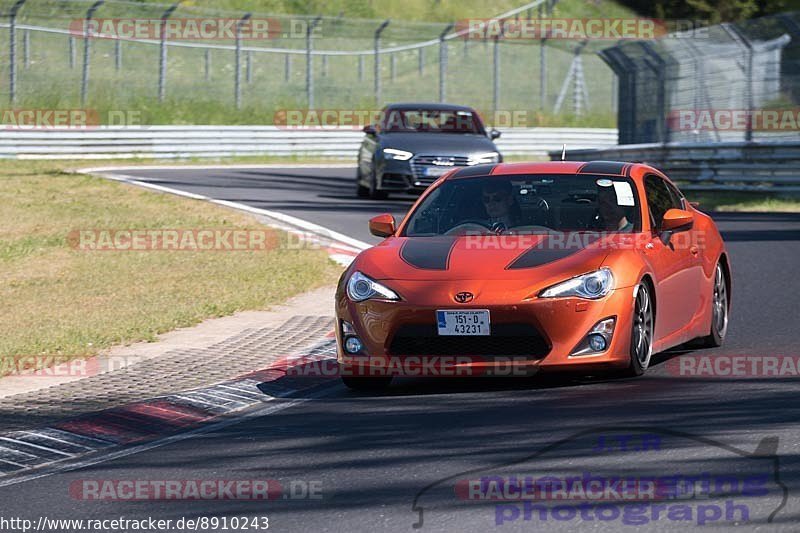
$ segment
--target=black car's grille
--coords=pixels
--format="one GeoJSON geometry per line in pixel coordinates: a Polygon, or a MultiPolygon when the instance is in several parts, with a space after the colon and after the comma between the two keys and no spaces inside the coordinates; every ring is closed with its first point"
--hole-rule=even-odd
{"type": "Polygon", "coordinates": [[[469,166],[469,158],[465,156],[426,155],[425,155],[417,155],[412,159],[411,164],[414,175],[416,186],[427,186],[433,183],[440,176],[426,176],[426,168],[434,168],[450,170],[455,167],[460,167],[469,166]]]}
{"type": "Polygon", "coordinates": [[[435,325],[405,325],[400,327],[394,336],[389,349],[389,355],[402,356],[462,355],[467,356],[525,356],[539,359],[549,353],[550,346],[535,327],[526,324],[493,324],[491,328],[491,336],[438,336],[435,325]]]}

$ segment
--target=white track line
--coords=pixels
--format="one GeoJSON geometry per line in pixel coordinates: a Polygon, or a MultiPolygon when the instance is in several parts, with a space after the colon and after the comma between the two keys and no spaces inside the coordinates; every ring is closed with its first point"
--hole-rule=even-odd
{"type": "MultiPolygon", "coordinates": [[[[254,214],[264,216],[309,232],[323,238],[332,240],[359,251],[372,247],[372,245],[348,236],[312,222],[280,212],[253,207],[242,203],[216,199],[206,196],[143,181],[136,177],[117,172],[120,170],[136,170],[136,168],[128,167],[121,168],[117,167],[77,169],[76,173],[82,173],[124,182],[137,186],[198,200],[202,200],[219,205],[254,214]]],[[[299,166],[285,165],[278,165],[269,168],[329,168],[322,165],[303,165],[299,166]]],[[[172,170],[182,168],[178,167],[160,166],[162,167],[137,167],[151,170],[172,170]]],[[[185,167],[196,169],[214,169],[237,168],[236,166],[214,166],[210,167],[185,167]]],[[[261,168],[268,167],[268,165],[257,165],[249,168],[261,168]]]]}

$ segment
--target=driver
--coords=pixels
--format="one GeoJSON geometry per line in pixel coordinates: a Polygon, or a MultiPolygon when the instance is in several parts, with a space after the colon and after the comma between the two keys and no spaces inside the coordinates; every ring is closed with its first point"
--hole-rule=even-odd
{"type": "Polygon", "coordinates": [[[509,180],[488,180],[484,186],[482,192],[482,201],[486,211],[489,224],[494,227],[496,225],[501,225],[508,228],[518,225],[519,221],[518,213],[519,209],[513,196],[513,187],[509,180]]]}
{"type": "Polygon", "coordinates": [[[619,205],[614,188],[610,186],[600,186],[598,189],[598,198],[597,196],[600,229],[605,231],[622,232],[631,232],[634,224],[627,219],[625,208],[619,205]]]}

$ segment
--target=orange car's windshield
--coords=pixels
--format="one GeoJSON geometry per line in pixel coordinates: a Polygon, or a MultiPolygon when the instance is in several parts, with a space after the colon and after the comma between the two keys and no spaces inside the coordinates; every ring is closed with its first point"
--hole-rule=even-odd
{"type": "Polygon", "coordinates": [[[510,176],[489,176],[447,180],[429,194],[410,216],[403,235],[411,237],[510,233],[514,234],[587,231],[620,232],[626,233],[640,231],[640,208],[634,185],[628,178],[590,175],[514,175],[510,176]]]}

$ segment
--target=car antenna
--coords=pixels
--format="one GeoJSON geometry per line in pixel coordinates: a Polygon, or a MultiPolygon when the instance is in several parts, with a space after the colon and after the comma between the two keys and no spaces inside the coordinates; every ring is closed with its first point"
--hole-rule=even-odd
{"type": "Polygon", "coordinates": [[[565,142],[562,146],[561,161],[565,161],[566,159],[566,146],[565,142]]]}

